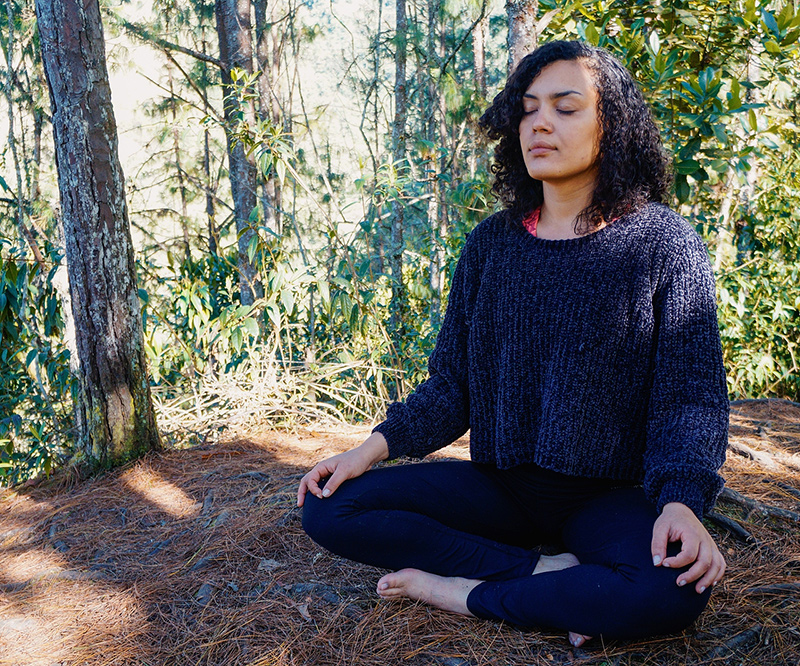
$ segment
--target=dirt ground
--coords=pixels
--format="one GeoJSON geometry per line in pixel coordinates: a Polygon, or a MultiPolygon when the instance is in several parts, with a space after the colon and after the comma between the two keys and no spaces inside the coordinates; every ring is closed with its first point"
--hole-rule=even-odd
{"type": "MultiPolygon", "coordinates": [[[[366,429],[330,432],[308,429],[289,434],[267,430],[223,438],[221,443],[155,454],[118,471],[75,485],[62,478],[0,494],[0,665],[282,665],[527,666],[537,664],[717,664],[800,665],[800,408],[784,401],[749,401],[731,406],[731,450],[723,473],[734,492],[717,503],[720,518],[707,524],[727,557],[729,570],[697,624],[679,635],[638,642],[594,642],[573,650],[563,634],[534,631],[454,615],[409,602],[384,602],[375,596],[374,586],[382,571],[344,561],[323,551],[303,535],[294,496],[299,478],[317,460],[360,443],[366,429]],[[736,535],[720,525],[726,518],[749,533],[736,535]]],[[[443,450],[438,457],[467,458],[466,440],[443,450]]]]}

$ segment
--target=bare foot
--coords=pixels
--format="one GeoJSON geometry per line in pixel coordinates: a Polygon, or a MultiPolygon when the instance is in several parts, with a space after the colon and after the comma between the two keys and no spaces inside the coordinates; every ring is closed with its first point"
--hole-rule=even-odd
{"type": "MultiPolygon", "coordinates": [[[[564,553],[554,556],[540,556],[536,566],[533,572],[534,575],[538,574],[566,569],[580,564],[576,556],[570,553],[564,553]]],[[[569,642],[575,647],[580,647],[593,637],[572,632],[569,632],[568,637],[569,642]]]]}
{"type": "Polygon", "coordinates": [[[580,647],[587,641],[593,637],[580,634],[573,632],[568,632],[568,638],[569,642],[575,647],[580,647]]]}
{"type": "Polygon", "coordinates": [[[454,577],[442,577],[419,570],[407,568],[384,576],[378,581],[377,592],[383,599],[407,598],[425,602],[438,608],[468,616],[472,616],[467,607],[466,602],[469,592],[483,581],[454,577]]]}

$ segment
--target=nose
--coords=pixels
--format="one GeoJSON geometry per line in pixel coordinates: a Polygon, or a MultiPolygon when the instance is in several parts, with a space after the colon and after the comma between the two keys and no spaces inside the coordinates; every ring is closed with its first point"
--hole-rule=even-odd
{"type": "Polygon", "coordinates": [[[535,132],[548,132],[552,131],[552,110],[543,104],[536,112],[532,114],[530,129],[535,132]]]}

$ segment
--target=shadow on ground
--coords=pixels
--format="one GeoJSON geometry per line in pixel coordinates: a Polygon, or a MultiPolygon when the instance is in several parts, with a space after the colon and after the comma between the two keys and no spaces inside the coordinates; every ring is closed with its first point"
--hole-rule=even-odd
{"type": "MultiPolygon", "coordinates": [[[[517,666],[536,664],[800,664],[800,525],[789,518],[771,516],[729,500],[718,503],[718,512],[746,529],[752,539],[745,541],[715,524],[710,525],[731,567],[698,624],[680,635],[634,643],[591,644],[581,651],[572,649],[563,636],[460,617],[408,602],[382,603],[373,592],[380,570],[347,562],[324,552],[303,535],[294,499],[299,478],[316,460],[359,443],[366,431],[348,430],[340,432],[263,433],[222,443],[156,454],[118,471],[68,489],[58,482],[0,494],[0,661],[1,665],[110,664],[298,665],[517,666]]],[[[739,453],[731,453],[724,472],[730,487],[760,503],[796,513],[800,506],[800,408],[779,401],[733,405],[731,434],[739,453]]],[[[465,441],[444,450],[445,457],[468,457],[465,441]]]]}

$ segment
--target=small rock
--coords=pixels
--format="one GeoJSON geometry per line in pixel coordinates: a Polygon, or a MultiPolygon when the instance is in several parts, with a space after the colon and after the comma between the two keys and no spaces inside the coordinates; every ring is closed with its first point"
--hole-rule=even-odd
{"type": "Polygon", "coordinates": [[[60,540],[53,542],[53,548],[58,551],[64,553],[62,552],[66,552],[69,548],[69,546],[64,542],[60,540]]]}
{"type": "Polygon", "coordinates": [[[226,587],[230,588],[233,592],[238,592],[239,590],[239,586],[233,582],[229,582],[226,587]]]}
{"type": "Polygon", "coordinates": [[[52,539],[55,538],[56,534],[58,530],[57,526],[55,523],[50,526],[48,533],[48,538],[52,539]]]}
{"type": "Polygon", "coordinates": [[[227,521],[230,516],[229,512],[227,510],[223,510],[211,523],[209,527],[214,528],[221,526],[227,521]]]}
{"type": "Polygon", "coordinates": [[[258,571],[272,571],[284,565],[273,559],[261,559],[258,566],[258,571]]]}
{"type": "Polygon", "coordinates": [[[201,606],[207,606],[210,602],[212,598],[214,590],[214,586],[209,583],[203,583],[195,594],[195,598],[201,606]]]}
{"type": "Polygon", "coordinates": [[[190,569],[191,572],[197,571],[206,567],[213,563],[218,557],[217,553],[212,553],[202,558],[195,563],[190,569]]]}
{"type": "Polygon", "coordinates": [[[248,471],[250,472],[241,473],[230,478],[235,479],[249,478],[264,482],[269,481],[270,477],[263,472],[259,471],[248,471]]]}
{"type": "Polygon", "coordinates": [[[204,498],[201,511],[201,515],[207,515],[211,509],[214,501],[214,496],[212,490],[208,490],[204,498]]]}

